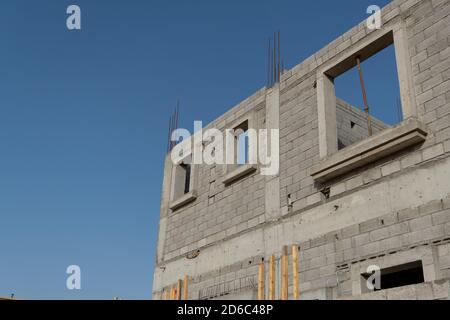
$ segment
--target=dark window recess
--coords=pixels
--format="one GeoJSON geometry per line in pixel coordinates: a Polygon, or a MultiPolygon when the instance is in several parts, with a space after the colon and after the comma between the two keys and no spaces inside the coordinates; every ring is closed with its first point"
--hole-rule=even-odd
{"type": "Polygon", "coordinates": [[[346,146],[339,138],[338,140],[338,150],[340,150],[346,147],[346,146]]]}
{"type": "Polygon", "coordinates": [[[330,189],[331,191],[330,187],[326,187],[322,189],[321,192],[323,195],[325,199],[329,199],[330,197],[330,189]]]}
{"type": "MultiPolygon", "coordinates": [[[[424,278],[422,261],[418,261],[409,263],[388,268],[382,269],[381,272],[380,284],[381,288],[379,289],[375,289],[375,291],[382,290],[399,287],[416,284],[422,283],[424,282],[424,278]]],[[[370,274],[363,274],[362,276],[366,281],[372,275],[370,274]]],[[[365,287],[365,280],[363,285],[365,287]]]]}
{"type": "Polygon", "coordinates": [[[184,194],[185,194],[189,193],[190,189],[191,170],[191,166],[188,164],[181,164],[181,166],[185,171],[184,194]]]}

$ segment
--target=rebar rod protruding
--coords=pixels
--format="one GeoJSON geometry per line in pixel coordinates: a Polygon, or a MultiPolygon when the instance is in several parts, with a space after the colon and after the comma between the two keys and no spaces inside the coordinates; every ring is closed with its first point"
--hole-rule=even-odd
{"type": "Polygon", "coordinates": [[[357,60],[357,64],[359,75],[361,86],[364,103],[367,120],[368,132],[369,136],[372,136],[373,132],[372,131],[371,117],[369,111],[369,106],[368,104],[366,91],[361,65],[360,56],[355,59],[357,60]]]}
{"type": "Polygon", "coordinates": [[[281,74],[281,57],[280,40],[280,31],[278,31],[278,63],[277,70],[278,68],[277,75],[277,82],[280,82],[281,74]]]}

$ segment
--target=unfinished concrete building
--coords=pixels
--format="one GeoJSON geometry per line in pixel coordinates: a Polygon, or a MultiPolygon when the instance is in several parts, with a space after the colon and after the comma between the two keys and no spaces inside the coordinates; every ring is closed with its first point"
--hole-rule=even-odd
{"type": "MultiPolygon", "coordinates": [[[[183,165],[173,165],[169,154],[165,162],[157,255],[153,286],[153,299],[163,299],[180,278],[189,280],[188,299],[257,299],[259,263],[265,265],[264,279],[268,279],[270,257],[275,256],[275,299],[281,298],[280,259],[285,245],[298,247],[298,268],[293,267],[289,248],[288,298],[293,299],[294,281],[298,281],[299,299],[448,299],[450,271],[450,0],[395,0],[382,9],[382,29],[369,30],[364,21],[292,69],[284,72],[279,82],[269,88],[263,88],[211,123],[205,128],[276,128],[280,130],[280,170],[277,176],[261,176],[258,165],[229,168],[225,165],[192,165],[187,172],[183,165]],[[373,135],[368,136],[365,114],[335,96],[334,79],[355,66],[357,57],[364,61],[390,45],[395,47],[403,120],[393,127],[373,119],[373,135]],[[368,266],[380,266],[381,288],[373,292],[367,288],[368,266]]],[[[269,297],[267,284],[264,297],[269,297]]]]}

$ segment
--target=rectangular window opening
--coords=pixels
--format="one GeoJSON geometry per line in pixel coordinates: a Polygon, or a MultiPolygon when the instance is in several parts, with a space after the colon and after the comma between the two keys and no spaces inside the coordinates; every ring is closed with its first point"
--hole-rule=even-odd
{"type": "Polygon", "coordinates": [[[228,186],[247,177],[257,171],[257,166],[253,159],[255,155],[254,152],[253,147],[255,147],[257,142],[257,138],[253,131],[253,115],[251,113],[246,117],[241,119],[240,122],[235,122],[235,124],[231,125],[232,130],[230,130],[232,141],[228,141],[234,145],[229,147],[234,147],[233,159],[230,159],[232,163],[228,163],[225,168],[225,176],[222,181],[222,183],[228,186]]]}
{"type": "Polygon", "coordinates": [[[172,195],[171,200],[176,201],[193,191],[193,169],[191,161],[192,161],[192,157],[190,155],[178,164],[174,166],[173,171],[173,180],[172,195]]]}
{"type": "Polygon", "coordinates": [[[235,152],[236,163],[238,167],[249,163],[249,148],[248,125],[248,121],[244,121],[244,122],[235,128],[234,127],[235,137],[236,154],[235,152]]]}
{"type": "MultiPolygon", "coordinates": [[[[383,269],[380,270],[380,287],[375,289],[375,291],[383,290],[388,289],[410,285],[422,283],[424,282],[424,277],[422,261],[417,261],[383,269]]],[[[370,292],[367,287],[366,282],[373,274],[362,274],[362,292],[365,293],[370,292]]]]}
{"type": "Polygon", "coordinates": [[[397,69],[394,41],[392,33],[388,33],[387,35],[332,68],[327,74],[334,81],[336,100],[336,118],[338,145],[338,150],[342,149],[367,138],[393,126],[403,121],[403,116],[400,98],[400,90],[397,69]],[[365,94],[370,116],[367,116],[364,94],[365,94]],[[358,58],[360,67],[358,69],[358,58]]]}
{"type": "Polygon", "coordinates": [[[190,188],[191,172],[191,166],[192,165],[183,163],[180,165],[183,170],[184,170],[184,194],[186,194],[190,192],[190,188]]]}

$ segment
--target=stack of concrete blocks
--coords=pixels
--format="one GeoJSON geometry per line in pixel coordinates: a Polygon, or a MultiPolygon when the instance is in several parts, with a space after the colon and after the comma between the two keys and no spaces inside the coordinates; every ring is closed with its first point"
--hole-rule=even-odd
{"type": "MultiPolygon", "coordinates": [[[[257,264],[274,254],[279,259],[283,245],[299,244],[299,263],[300,299],[449,299],[450,257],[450,2],[446,0],[395,0],[382,9],[382,29],[369,31],[364,21],[283,75],[279,84],[271,88],[263,88],[211,123],[207,128],[229,129],[241,120],[251,118],[254,128],[280,128],[280,173],[276,176],[262,176],[258,170],[229,184],[223,184],[227,171],[223,166],[194,165],[193,176],[196,198],[175,210],[171,210],[172,161],[168,155],[165,165],[157,255],[153,286],[153,299],[161,299],[163,291],[186,275],[190,276],[189,299],[256,299],[257,264]],[[332,168],[340,161],[359,161],[345,158],[355,150],[352,146],[338,151],[337,141],[339,130],[350,107],[333,96],[329,79],[323,74],[327,69],[364,50],[373,41],[387,34],[390,29],[394,35],[404,121],[391,129],[377,122],[375,137],[385,132],[385,136],[371,140],[359,135],[352,136],[351,131],[341,134],[341,138],[365,150],[375,144],[383,156],[335,174],[332,168]],[[382,269],[414,261],[422,261],[424,278],[423,283],[372,292],[365,292],[362,276],[369,265],[378,265],[382,269]],[[422,142],[402,146],[400,132],[412,126],[422,142]],[[383,144],[393,133],[398,147],[387,152],[383,144]],[[332,164],[326,176],[318,174],[323,163],[332,164]],[[329,104],[339,105],[337,111],[329,104]]],[[[365,129],[365,118],[354,116],[355,124],[365,129]]],[[[292,293],[292,275],[288,292],[292,293]]]]}

